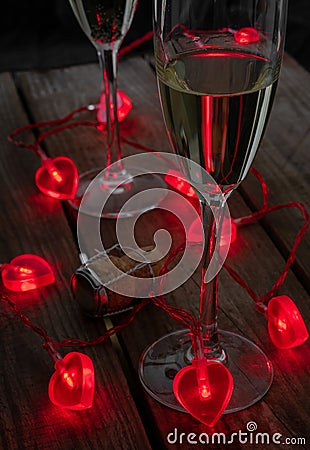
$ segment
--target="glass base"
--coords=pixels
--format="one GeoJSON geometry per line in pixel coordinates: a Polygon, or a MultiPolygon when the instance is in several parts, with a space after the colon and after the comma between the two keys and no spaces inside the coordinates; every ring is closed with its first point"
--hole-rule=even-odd
{"type": "Polygon", "coordinates": [[[110,218],[114,219],[119,218],[126,218],[135,216],[152,209],[156,208],[164,197],[163,190],[160,194],[156,193],[156,188],[166,188],[166,184],[160,176],[153,174],[145,174],[137,176],[128,179],[128,173],[124,171],[114,172],[112,177],[108,180],[103,177],[96,178],[99,173],[104,170],[97,168],[81,174],[79,178],[79,186],[75,198],[68,201],[69,205],[76,210],[80,210],[81,213],[95,217],[110,218]],[[151,189],[155,189],[155,193],[139,196],[136,200],[130,203],[130,207],[123,211],[121,209],[127,201],[137,194],[147,191],[151,193],[151,189]],[[92,181],[91,189],[87,193],[87,198],[83,200],[83,204],[80,209],[81,202],[86,190],[92,181]],[[103,204],[103,191],[108,194],[108,200],[103,204]],[[126,181],[116,188],[123,177],[126,181]]]}
{"type": "MultiPolygon", "coordinates": [[[[234,333],[219,330],[219,340],[226,355],[225,364],[232,374],[234,382],[234,390],[229,403],[224,413],[230,413],[245,409],[259,401],[267,392],[272,384],[273,376],[273,369],[270,361],[260,348],[247,339],[234,333]]],[[[175,410],[186,412],[176,399],[173,392],[173,380],[177,372],[184,367],[189,365],[192,355],[191,337],[188,330],[180,330],[167,335],[156,341],[145,350],[141,358],[139,368],[139,377],[145,389],[150,395],[161,403],[175,410]]]]}

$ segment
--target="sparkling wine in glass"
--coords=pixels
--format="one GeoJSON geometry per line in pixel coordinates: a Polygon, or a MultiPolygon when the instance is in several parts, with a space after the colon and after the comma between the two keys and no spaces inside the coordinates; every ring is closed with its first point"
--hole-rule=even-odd
{"type": "MultiPolygon", "coordinates": [[[[75,15],[81,27],[96,49],[103,74],[103,80],[106,110],[107,160],[106,169],[102,175],[99,175],[104,168],[96,168],[81,174],[79,178],[79,186],[76,198],[69,202],[73,208],[79,209],[82,198],[87,188],[91,185],[87,192],[88,199],[84,204],[82,213],[92,216],[110,218],[129,217],[143,212],[133,203],[132,209],[127,208],[125,212],[120,209],[134,195],[153,187],[160,187],[162,183],[161,179],[155,175],[147,174],[140,176],[128,172],[122,162],[122,149],[118,116],[117,111],[117,104],[118,100],[117,89],[118,50],[131,24],[137,4],[137,0],[69,0],[75,15]],[[108,191],[110,195],[102,210],[101,209],[102,190],[108,191]]],[[[155,207],[158,203],[150,201],[150,204],[142,206],[144,211],[155,207]]]]}
{"type": "MultiPolygon", "coordinates": [[[[177,154],[197,163],[211,175],[221,189],[225,201],[244,179],[253,161],[264,133],[274,98],[282,59],[287,9],[287,0],[154,0],[154,20],[156,71],[164,120],[173,149],[177,154]]],[[[215,237],[214,216],[206,201],[198,192],[206,244],[203,261],[199,307],[199,320],[201,324],[205,358],[225,364],[232,374],[234,381],[234,391],[226,412],[241,410],[255,403],[265,395],[271,385],[273,376],[272,365],[261,349],[247,339],[232,332],[218,330],[217,323],[218,297],[218,277],[206,281],[205,276],[214,248],[215,237]]],[[[182,410],[173,393],[171,373],[189,364],[193,355],[191,339],[188,335],[188,330],[181,330],[163,337],[146,349],[140,362],[140,377],[145,388],[154,398],[175,409],[182,410]]],[[[223,201],[210,190],[208,194],[210,202],[217,211],[223,210],[223,201]]],[[[189,181],[198,183],[192,176],[192,172],[183,165],[183,170],[189,181]]],[[[218,219],[218,235],[220,236],[220,219],[218,219]]]]}

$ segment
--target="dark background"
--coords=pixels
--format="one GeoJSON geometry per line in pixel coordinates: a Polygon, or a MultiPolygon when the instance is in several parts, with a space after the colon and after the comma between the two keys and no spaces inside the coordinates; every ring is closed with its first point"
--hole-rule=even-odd
{"type": "MultiPolygon", "coordinates": [[[[95,49],[80,29],[72,12],[68,0],[1,0],[0,35],[0,71],[35,68],[40,69],[97,61],[95,49]]],[[[286,51],[296,58],[310,72],[310,0],[291,0],[289,7],[289,13],[286,43],[286,51]]],[[[133,23],[124,44],[134,40],[143,35],[152,28],[151,14],[152,6],[152,0],[140,0],[133,23]]],[[[142,46],[139,50],[151,49],[152,42],[142,46]]]]}

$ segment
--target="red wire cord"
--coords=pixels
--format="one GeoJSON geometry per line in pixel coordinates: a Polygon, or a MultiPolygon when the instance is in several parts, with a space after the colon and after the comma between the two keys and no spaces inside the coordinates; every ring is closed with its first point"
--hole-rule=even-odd
{"type": "MultiPolygon", "coordinates": [[[[123,323],[113,327],[97,338],[89,341],[75,338],[69,338],[57,342],[52,340],[43,328],[32,323],[29,319],[7,295],[1,294],[1,298],[19,318],[22,323],[44,339],[43,346],[51,355],[56,348],[65,347],[83,347],[97,345],[114,334],[131,324],[138,312],[147,304],[151,302],[156,306],[167,312],[170,316],[184,327],[190,329],[193,334],[199,329],[199,323],[190,313],[180,308],[166,304],[163,296],[154,297],[152,292],[148,298],[136,305],[123,323]]],[[[250,297],[254,300],[256,309],[265,314],[266,309],[265,303],[269,301],[277,290],[283,283],[292,264],[295,260],[297,249],[309,228],[309,216],[303,204],[299,202],[292,202],[272,206],[268,206],[268,187],[264,179],[257,169],[251,167],[251,172],[260,182],[263,198],[262,208],[246,216],[234,219],[235,224],[239,227],[261,220],[266,214],[286,208],[298,208],[303,215],[304,221],[296,236],[294,243],[283,270],[269,292],[260,297],[247,284],[237,272],[226,263],[223,265],[233,279],[246,290],[250,297]]],[[[48,137],[56,134],[66,129],[71,129],[81,126],[93,127],[101,131],[105,128],[104,124],[94,121],[75,121],[68,123],[77,115],[92,109],[88,106],[82,106],[60,118],[19,127],[9,134],[8,140],[16,146],[34,151],[41,160],[46,159],[47,156],[40,146],[41,142],[48,137]],[[39,134],[34,144],[27,144],[17,138],[24,131],[47,127],[51,128],[39,134]]],[[[124,55],[144,42],[152,38],[154,32],[149,32],[144,36],[121,50],[119,55],[124,55]]],[[[184,243],[171,253],[160,271],[160,275],[166,273],[169,266],[179,253],[183,251],[185,247],[184,243]]],[[[123,138],[123,141],[140,150],[150,152],[156,151],[140,144],[123,138]]]]}
{"type": "Polygon", "coordinates": [[[251,166],[250,172],[259,180],[261,186],[263,198],[263,203],[261,209],[246,216],[234,219],[235,224],[239,227],[253,223],[258,221],[268,214],[284,208],[297,208],[302,214],[304,221],[296,236],[293,246],[287,259],[283,270],[279,277],[270,290],[260,298],[257,295],[237,273],[237,272],[225,262],[224,267],[230,275],[238,284],[244,288],[256,304],[256,309],[265,314],[266,308],[265,304],[273,297],[275,293],[284,282],[288,272],[296,257],[296,254],[298,247],[309,228],[309,216],[303,204],[299,202],[290,202],[283,204],[268,206],[268,187],[266,182],[258,170],[251,166]]]}
{"type": "MultiPolygon", "coordinates": [[[[257,169],[251,167],[251,172],[258,180],[261,186],[263,198],[263,203],[261,209],[246,216],[234,219],[235,224],[239,227],[256,222],[261,219],[267,214],[285,208],[298,208],[301,212],[304,218],[304,222],[297,234],[291,251],[281,274],[269,292],[259,298],[252,288],[251,289],[239,274],[226,263],[224,266],[232,278],[246,290],[249,295],[256,303],[256,309],[264,313],[266,309],[265,303],[269,301],[276,291],[283,283],[287,275],[288,271],[296,257],[296,252],[299,245],[309,228],[309,216],[303,204],[296,202],[292,202],[272,206],[268,206],[268,187],[264,179],[257,169]]],[[[8,138],[10,142],[17,146],[33,150],[38,154],[38,148],[40,151],[40,144],[45,138],[58,133],[66,129],[70,129],[81,126],[89,126],[102,130],[102,124],[98,122],[84,121],[76,121],[68,124],[64,124],[69,120],[73,119],[76,115],[89,110],[89,106],[83,106],[58,119],[23,126],[13,131],[8,138]],[[19,134],[27,130],[52,126],[56,127],[40,133],[34,144],[27,144],[16,139],[19,134]]],[[[98,338],[91,341],[85,341],[75,338],[71,338],[58,342],[53,342],[43,329],[31,324],[29,320],[7,296],[2,296],[2,300],[6,301],[19,317],[25,325],[33,329],[36,333],[41,335],[45,339],[44,348],[48,349],[52,342],[54,348],[73,346],[85,346],[96,345],[126,327],[133,321],[135,316],[142,307],[151,300],[146,300],[137,305],[124,323],[112,328],[98,338]]],[[[164,310],[178,322],[183,326],[192,330],[193,333],[197,327],[197,322],[191,314],[179,308],[174,307],[167,304],[162,296],[151,299],[154,304],[164,310]]],[[[184,243],[173,252],[169,256],[161,271],[161,274],[165,272],[178,253],[184,250],[184,243]]],[[[140,150],[150,152],[155,151],[141,144],[124,139],[125,142],[140,150]]]]}

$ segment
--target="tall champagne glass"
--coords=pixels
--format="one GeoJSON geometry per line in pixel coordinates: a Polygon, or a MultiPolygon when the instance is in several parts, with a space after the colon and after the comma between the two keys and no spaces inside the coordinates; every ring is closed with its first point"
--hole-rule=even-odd
{"type": "MultiPolygon", "coordinates": [[[[117,86],[118,50],[131,24],[138,0],[68,0],[81,27],[96,49],[103,74],[103,80],[106,110],[107,158],[106,169],[102,176],[97,176],[104,168],[96,168],[81,174],[79,178],[79,186],[76,198],[70,201],[71,206],[78,210],[85,191],[92,182],[91,187],[87,192],[88,199],[87,206],[82,212],[89,215],[111,218],[125,217],[137,214],[141,211],[127,209],[125,213],[121,211],[122,206],[134,195],[148,188],[156,187],[161,184],[160,179],[153,174],[135,177],[133,173],[128,173],[121,161],[122,153],[119,124],[117,109],[117,86]],[[101,198],[102,190],[109,191],[110,195],[102,211],[98,212],[98,208],[101,204],[101,198]],[[108,168],[113,165],[110,171],[108,168]]],[[[150,209],[157,205],[149,204],[146,209],[150,209]]]]}
{"type": "MultiPolygon", "coordinates": [[[[287,0],[154,0],[154,23],[156,68],[160,98],[166,126],[173,149],[177,154],[197,163],[209,173],[220,187],[226,200],[244,179],[251,165],[263,135],[275,94],[282,59],[287,9],[287,0]]],[[[214,218],[204,198],[197,192],[200,203],[206,242],[202,273],[199,309],[203,332],[204,355],[208,359],[220,361],[228,367],[234,378],[234,391],[226,412],[241,410],[255,403],[267,392],[272,382],[273,373],[271,364],[266,356],[256,345],[245,338],[227,331],[218,331],[217,324],[218,296],[218,279],[207,282],[204,276],[209,265],[214,239],[214,218]]],[[[192,356],[191,341],[186,329],[165,336],[149,347],[142,356],[140,367],[140,377],[147,391],[159,401],[176,409],[182,410],[172,392],[173,375],[178,369],[189,364],[192,356]]],[[[219,211],[221,207],[218,196],[209,192],[210,201],[219,211]]],[[[191,181],[191,172],[185,170],[185,174],[191,181]]]]}

